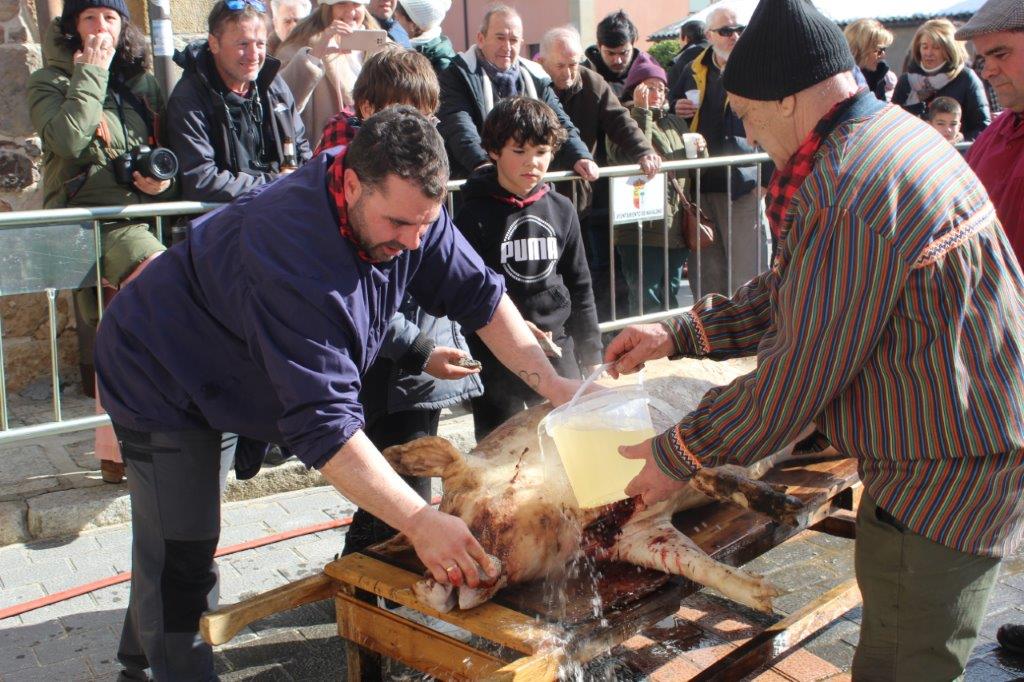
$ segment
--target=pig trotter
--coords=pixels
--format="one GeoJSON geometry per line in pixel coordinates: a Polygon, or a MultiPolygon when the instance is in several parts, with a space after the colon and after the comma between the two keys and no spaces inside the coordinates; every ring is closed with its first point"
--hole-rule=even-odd
{"type": "Polygon", "coordinates": [[[784,492],[785,488],[762,481],[749,478],[740,467],[704,468],[697,472],[691,480],[692,485],[704,494],[714,499],[733,502],[747,509],[764,514],[785,525],[796,526],[804,509],[803,503],[797,498],[784,492]]]}

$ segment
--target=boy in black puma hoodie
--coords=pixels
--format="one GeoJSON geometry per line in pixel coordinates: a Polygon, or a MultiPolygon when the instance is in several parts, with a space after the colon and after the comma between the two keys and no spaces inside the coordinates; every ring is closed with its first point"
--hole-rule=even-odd
{"type": "MultiPolygon", "coordinates": [[[[550,107],[539,101],[521,96],[500,100],[485,120],[481,136],[482,144],[495,166],[474,174],[462,188],[463,202],[454,222],[488,266],[505,277],[507,293],[538,336],[547,336],[561,352],[561,357],[548,353],[552,363],[561,376],[578,378],[601,362],[602,349],[588,266],[586,261],[577,215],[571,202],[540,180],[567,135],[550,107]]],[[[505,369],[475,334],[467,338],[473,357],[481,361],[485,395],[472,401],[476,436],[479,440],[511,416],[542,400],[520,379],[505,369]]]]}

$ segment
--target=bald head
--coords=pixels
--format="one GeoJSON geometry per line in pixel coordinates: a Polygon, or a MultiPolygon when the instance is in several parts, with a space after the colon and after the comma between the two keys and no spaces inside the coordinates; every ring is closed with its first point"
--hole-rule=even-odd
{"type": "Polygon", "coordinates": [[[556,91],[561,92],[569,88],[579,79],[579,67],[584,55],[580,36],[574,27],[566,26],[551,29],[545,33],[541,40],[539,62],[551,78],[556,91]]]}

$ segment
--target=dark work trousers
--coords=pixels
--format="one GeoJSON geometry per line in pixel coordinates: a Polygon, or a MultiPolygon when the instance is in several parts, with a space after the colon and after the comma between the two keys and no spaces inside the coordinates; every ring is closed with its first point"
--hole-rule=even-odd
{"type": "MultiPolygon", "coordinates": [[[[364,432],[374,445],[381,451],[390,446],[403,444],[418,438],[437,434],[440,412],[439,408],[434,410],[415,410],[401,411],[389,414],[381,413],[379,417],[369,420],[364,432]]],[[[362,509],[357,509],[353,517],[353,522],[346,534],[343,555],[354,553],[384,541],[395,535],[397,531],[376,517],[362,509]]],[[[424,499],[429,501],[431,494],[431,479],[427,477],[402,476],[403,480],[418,494],[424,499]]]]}
{"type": "Polygon", "coordinates": [[[174,432],[138,432],[114,425],[125,463],[132,510],[132,576],[130,597],[117,658],[124,667],[119,680],[144,680],[147,666],[157,682],[203,682],[216,679],[211,647],[200,639],[198,628],[201,613],[216,606],[218,575],[214,559],[220,528],[221,484],[234,455],[236,436],[209,430],[174,432]]]}

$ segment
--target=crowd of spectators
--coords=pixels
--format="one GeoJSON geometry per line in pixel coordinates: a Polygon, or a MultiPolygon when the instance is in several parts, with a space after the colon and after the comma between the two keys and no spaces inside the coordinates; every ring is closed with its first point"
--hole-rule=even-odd
{"type": "MultiPolygon", "coordinates": [[[[609,241],[609,184],[597,171],[607,164],[637,164],[648,179],[659,172],[662,161],[685,158],[684,134],[700,133],[711,156],[754,152],[721,84],[730,54],[745,27],[728,4],[680,27],[678,52],[665,68],[641,48],[638,28],[624,11],[612,12],[596,25],[596,44],[584,48],[576,27],[553,27],[542,37],[536,62],[524,57],[523,23],[515,9],[501,4],[488,8],[472,46],[458,54],[440,27],[452,0],[322,0],[314,7],[306,0],[217,0],[208,16],[208,35],[174,55],[184,74],[167,98],[156,84],[144,35],[131,23],[125,0],[69,0],[43,39],[45,66],[33,75],[28,97],[32,119],[43,141],[45,207],[120,205],[174,199],[226,202],[299,168],[316,153],[351,140],[362,121],[389,104],[408,104],[434,118],[445,141],[452,175],[497,186],[495,163],[502,149],[488,149],[482,137],[490,113],[504,100],[523,97],[543,102],[561,126],[557,145],[549,141],[551,170],[572,170],[581,178],[553,187],[571,201],[590,292],[599,320],[623,314],[623,306],[611,310],[612,288],[625,295],[629,315],[673,308],[687,275],[694,294],[729,293],[768,265],[777,235],[769,233],[763,196],[773,165],[719,167],[702,172],[698,194],[692,173],[669,173],[665,219],[617,229],[609,241]],[[678,230],[668,230],[683,198],[697,199],[716,226],[714,243],[692,254],[678,230]],[[118,173],[118,159],[131,158],[134,149],[165,143],[178,159],[178,173],[156,180],[129,163],[127,176],[118,173]]],[[[943,18],[925,22],[915,34],[901,75],[885,59],[893,34],[873,18],[849,23],[844,32],[856,65],[855,77],[879,99],[892,102],[925,119],[951,142],[975,139],[991,121],[989,100],[953,24],[943,18]]],[[[409,300],[392,333],[398,345],[380,372],[424,370],[433,348],[460,348],[465,343],[455,325],[428,316],[409,300]]],[[[165,249],[143,221],[114,221],[105,226],[102,242],[103,271],[112,295],[165,249]]],[[[85,377],[92,376],[89,358],[96,312],[95,294],[84,290],[75,298],[85,377]]],[[[116,445],[100,448],[101,459],[117,462],[116,445]]],[[[455,391],[460,399],[479,396],[479,385],[455,391]]],[[[430,404],[428,424],[446,398],[430,404]]],[[[116,464],[106,464],[112,481],[119,478],[116,464]]]]}

